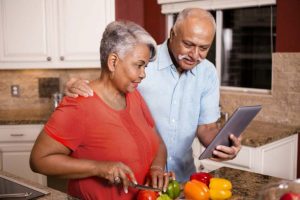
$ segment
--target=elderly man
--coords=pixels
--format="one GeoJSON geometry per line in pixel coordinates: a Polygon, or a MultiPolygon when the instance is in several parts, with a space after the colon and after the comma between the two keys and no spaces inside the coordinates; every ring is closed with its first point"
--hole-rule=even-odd
{"type": "MultiPolygon", "coordinates": [[[[156,128],[162,137],[167,147],[168,154],[167,163],[167,170],[174,171],[178,180],[182,182],[186,181],[195,170],[192,153],[192,143],[196,135],[203,145],[207,147],[218,131],[218,127],[216,122],[220,116],[219,105],[219,83],[217,73],[213,64],[205,59],[212,43],[215,33],[215,21],[212,15],[208,12],[199,8],[188,8],[180,12],[176,21],[170,32],[170,37],[164,43],[159,46],[157,59],[149,63],[146,69],[146,77],[138,88],[145,100],[151,112],[156,124],[156,128]]],[[[232,159],[236,156],[241,147],[240,138],[230,135],[233,144],[231,147],[219,146],[214,150],[214,160],[220,161],[232,159]]],[[[81,80],[74,81],[69,81],[67,85],[66,94],[70,96],[85,95],[92,94],[92,92],[81,80]]]]}

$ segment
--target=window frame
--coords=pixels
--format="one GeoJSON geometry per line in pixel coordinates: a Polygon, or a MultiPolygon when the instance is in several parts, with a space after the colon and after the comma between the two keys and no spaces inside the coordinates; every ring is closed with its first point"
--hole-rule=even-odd
{"type": "Polygon", "coordinates": [[[183,9],[187,7],[200,7],[204,9],[216,11],[216,33],[215,37],[216,41],[216,56],[215,60],[218,77],[220,81],[220,90],[234,91],[255,93],[270,94],[272,89],[272,83],[271,85],[271,89],[261,89],[240,87],[226,86],[221,86],[221,73],[222,69],[221,65],[222,59],[222,40],[223,18],[223,10],[230,9],[235,9],[251,7],[269,6],[276,5],[276,0],[225,0],[227,1],[221,0],[195,0],[193,1],[189,0],[188,2],[185,0],[177,0],[170,4],[170,0],[157,0],[162,4],[162,13],[166,14],[167,28],[167,36],[169,36],[170,30],[174,23],[174,14],[179,12],[183,9]],[[169,2],[165,5],[164,2],[169,2]]]}

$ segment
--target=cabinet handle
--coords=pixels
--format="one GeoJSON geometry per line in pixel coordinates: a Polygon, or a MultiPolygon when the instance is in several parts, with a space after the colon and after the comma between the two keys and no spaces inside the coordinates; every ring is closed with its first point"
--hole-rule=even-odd
{"type": "Polygon", "coordinates": [[[17,137],[25,136],[23,135],[25,134],[17,133],[14,133],[10,134],[10,136],[17,137]]]}
{"type": "Polygon", "coordinates": [[[64,61],[65,57],[64,59],[64,56],[60,56],[60,60],[63,61],[64,61]]]}
{"type": "Polygon", "coordinates": [[[51,57],[47,57],[47,61],[51,61],[53,59],[51,57]]]}

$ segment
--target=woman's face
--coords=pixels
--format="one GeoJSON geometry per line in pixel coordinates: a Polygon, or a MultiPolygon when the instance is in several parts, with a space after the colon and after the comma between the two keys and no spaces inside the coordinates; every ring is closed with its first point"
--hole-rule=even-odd
{"type": "Polygon", "coordinates": [[[132,50],[127,52],[124,57],[120,58],[119,56],[119,59],[117,63],[115,68],[114,81],[116,85],[119,90],[125,93],[129,92],[133,92],[137,87],[140,82],[145,78],[145,68],[147,65],[149,61],[150,57],[150,52],[149,47],[145,44],[137,44],[132,50]]]}

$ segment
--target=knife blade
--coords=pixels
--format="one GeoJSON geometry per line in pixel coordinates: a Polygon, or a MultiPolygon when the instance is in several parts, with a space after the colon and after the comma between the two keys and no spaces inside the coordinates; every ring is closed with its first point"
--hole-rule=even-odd
{"type": "Polygon", "coordinates": [[[28,192],[24,193],[14,193],[4,194],[0,194],[0,199],[7,198],[25,198],[31,195],[33,193],[29,193],[28,192]]]}
{"type": "Polygon", "coordinates": [[[130,182],[129,186],[140,190],[149,190],[159,192],[163,191],[161,189],[152,187],[150,186],[143,185],[131,183],[130,182]]]}

